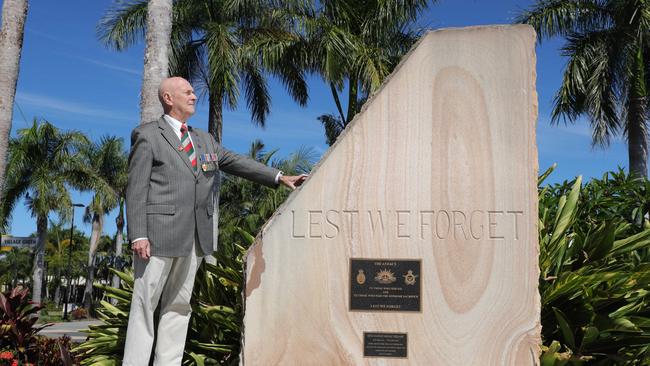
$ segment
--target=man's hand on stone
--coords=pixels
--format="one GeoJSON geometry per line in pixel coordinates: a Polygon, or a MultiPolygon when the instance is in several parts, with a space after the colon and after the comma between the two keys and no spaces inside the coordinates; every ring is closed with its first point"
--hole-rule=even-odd
{"type": "Polygon", "coordinates": [[[132,248],[133,252],[137,254],[140,258],[147,260],[150,256],[150,243],[148,239],[141,239],[132,243],[132,248]]]}
{"type": "Polygon", "coordinates": [[[293,190],[294,189],[299,186],[305,181],[308,176],[309,175],[303,174],[302,174],[298,176],[289,176],[281,175],[279,178],[279,183],[280,183],[293,190]]]}

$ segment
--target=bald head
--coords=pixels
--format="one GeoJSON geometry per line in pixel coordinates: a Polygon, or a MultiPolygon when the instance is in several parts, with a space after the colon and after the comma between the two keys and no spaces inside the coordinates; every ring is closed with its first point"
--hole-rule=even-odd
{"type": "Polygon", "coordinates": [[[159,87],[158,95],[164,111],[164,113],[182,122],[186,122],[189,117],[194,114],[195,108],[196,96],[190,83],[182,77],[170,77],[162,81],[159,87]]]}
{"type": "Polygon", "coordinates": [[[159,87],[158,93],[159,99],[166,113],[167,109],[165,108],[169,107],[169,103],[165,99],[165,93],[169,96],[173,95],[174,90],[181,88],[185,84],[189,84],[189,82],[183,78],[179,77],[171,77],[163,80],[159,87]]]}

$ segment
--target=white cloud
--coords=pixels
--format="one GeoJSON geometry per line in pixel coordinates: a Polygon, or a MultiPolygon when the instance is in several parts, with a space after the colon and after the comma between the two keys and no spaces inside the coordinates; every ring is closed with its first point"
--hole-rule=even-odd
{"type": "Polygon", "coordinates": [[[126,67],[114,65],[93,59],[90,58],[78,57],[79,59],[108,69],[122,72],[127,73],[133,75],[141,76],[142,74],[141,70],[138,70],[126,67]]]}
{"type": "Polygon", "coordinates": [[[24,106],[26,105],[39,108],[46,110],[52,110],[88,117],[92,117],[113,120],[122,120],[132,122],[139,117],[136,115],[121,113],[111,109],[106,109],[99,107],[61,99],[45,95],[34,94],[27,92],[18,92],[16,95],[16,101],[20,104],[24,106]]]}
{"type": "Polygon", "coordinates": [[[70,41],[61,38],[55,37],[48,33],[44,32],[38,31],[30,27],[26,27],[25,31],[26,33],[35,35],[39,37],[65,45],[69,46],[78,47],[78,44],[76,44],[70,41]]]}
{"type": "MultiPolygon", "coordinates": [[[[65,57],[76,59],[108,69],[125,73],[132,75],[141,76],[143,71],[123,66],[116,65],[95,59],[86,57],[78,56],[78,52],[74,52],[52,51],[55,53],[65,57]]],[[[27,27],[26,32],[59,44],[66,46],[66,49],[72,48],[79,51],[79,45],[43,32],[38,31],[27,27]]]]}

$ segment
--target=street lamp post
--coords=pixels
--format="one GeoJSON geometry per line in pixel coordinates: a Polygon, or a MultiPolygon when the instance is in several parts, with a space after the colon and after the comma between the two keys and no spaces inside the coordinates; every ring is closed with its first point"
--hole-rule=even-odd
{"type": "Polygon", "coordinates": [[[68,309],[69,299],[71,291],[70,287],[71,281],[71,268],[72,246],[73,241],[74,219],[74,207],[84,207],[84,204],[73,203],[71,208],[72,210],[72,218],[70,232],[70,236],[68,252],[67,279],[66,291],[64,295],[64,309],[63,320],[68,320],[68,309]]]}

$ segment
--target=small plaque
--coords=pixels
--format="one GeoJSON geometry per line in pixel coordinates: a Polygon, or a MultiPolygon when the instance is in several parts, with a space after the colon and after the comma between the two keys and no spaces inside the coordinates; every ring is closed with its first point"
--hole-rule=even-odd
{"type": "Polygon", "coordinates": [[[351,259],[350,270],[350,310],[373,311],[412,311],[417,312],[421,310],[420,274],[421,260],[370,259],[351,259]]]}
{"type": "Polygon", "coordinates": [[[407,357],[407,333],[376,333],[364,332],[364,357],[382,357],[403,358],[407,357]]]}

